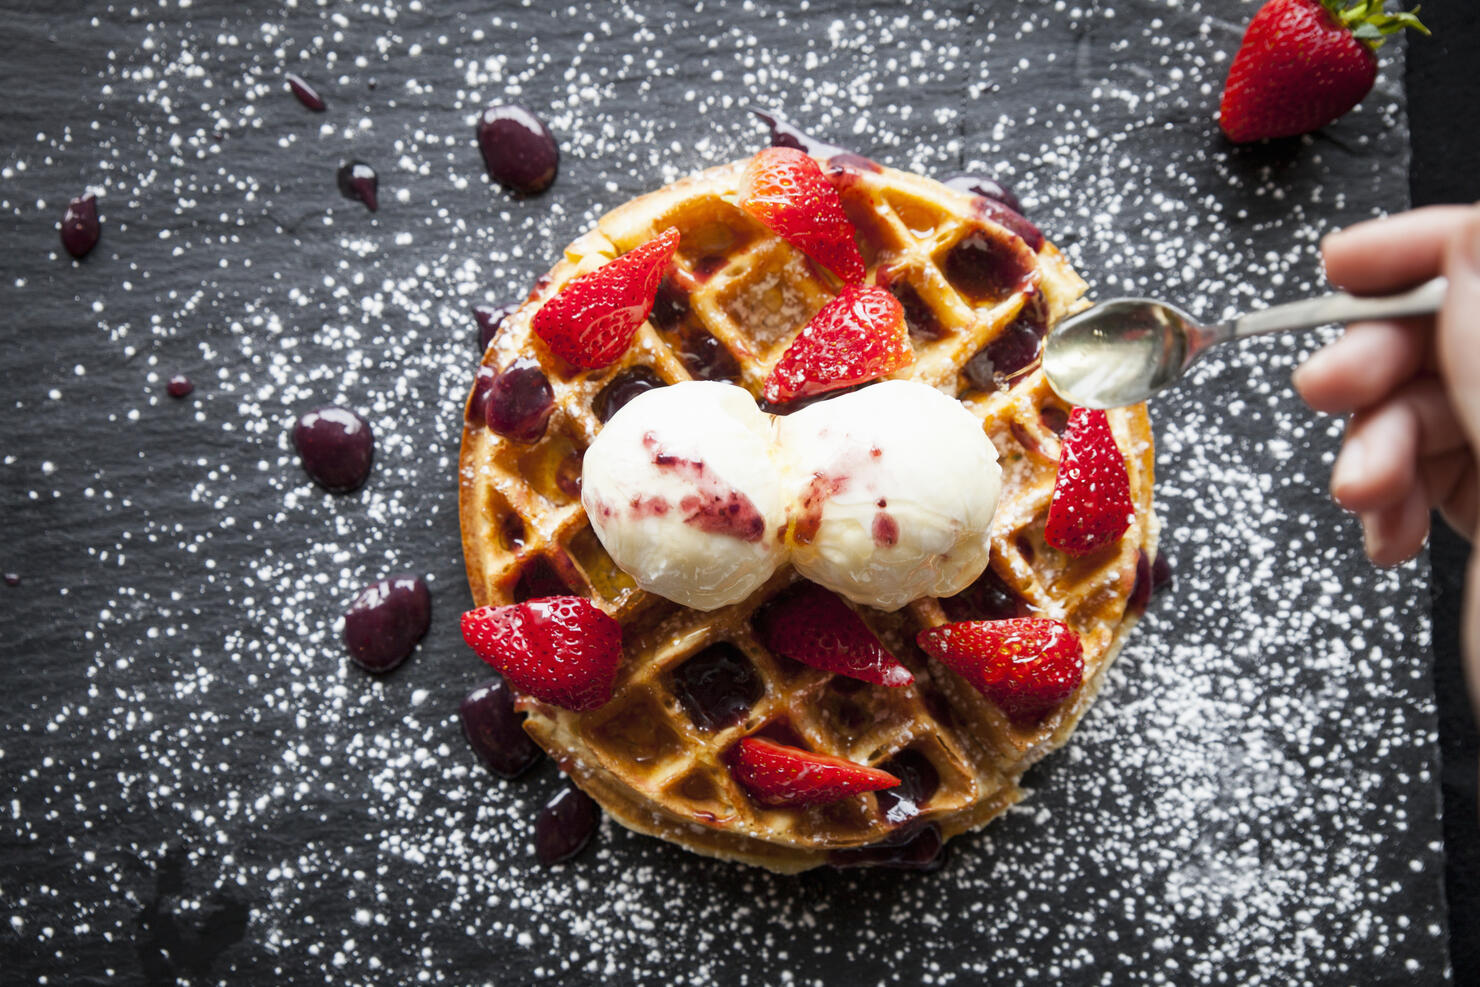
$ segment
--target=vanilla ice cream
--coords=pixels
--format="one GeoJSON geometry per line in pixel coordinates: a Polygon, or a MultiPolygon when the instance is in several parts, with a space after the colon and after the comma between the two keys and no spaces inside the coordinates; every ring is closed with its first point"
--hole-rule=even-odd
{"type": "Polygon", "coordinates": [[[716,382],[686,382],[641,393],[613,416],[587,450],[583,459],[582,501],[595,532],[611,558],[643,588],[694,610],[710,610],[743,600],[771,576],[786,553],[778,532],[786,520],[771,417],[760,411],[749,393],[737,386],[716,382]]]}
{"type": "Polygon", "coordinates": [[[990,558],[989,531],[1002,484],[996,451],[980,422],[956,400],[924,384],[910,381],[888,381],[808,407],[778,420],[778,438],[786,459],[783,500],[789,505],[790,523],[786,536],[793,563],[804,576],[860,604],[892,611],[921,596],[950,596],[963,590],[983,572],[990,558]]]}

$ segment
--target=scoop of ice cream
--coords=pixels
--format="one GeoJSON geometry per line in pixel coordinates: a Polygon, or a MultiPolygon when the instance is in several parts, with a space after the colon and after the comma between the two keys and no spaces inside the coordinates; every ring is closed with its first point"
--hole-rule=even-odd
{"type": "Polygon", "coordinates": [[[804,576],[861,604],[892,611],[921,596],[949,596],[963,590],[987,568],[990,550],[989,531],[1002,484],[996,450],[981,425],[959,402],[923,383],[890,380],[802,409],[778,421],[778,438],[786,458],[784,502],[789,505],[790,525],[786,534],[793,564],[804,576]]]}
{"type": "Polygon", "coordinates": [[[780,473],[775,460],[772,422],[743,388],[718,382],[686,382],[641,393],[613,416],[587,450],[583,459],[582,500],[596,535],[613,560],[643,588],[694,610],[711,610],[743,600],[771,576],[785,555],[778,531],[785,521],[780,473]]]}

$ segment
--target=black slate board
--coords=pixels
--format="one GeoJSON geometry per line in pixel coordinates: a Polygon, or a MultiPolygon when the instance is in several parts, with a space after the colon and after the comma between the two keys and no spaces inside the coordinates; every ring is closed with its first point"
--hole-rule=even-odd
{"type": "Polygon", "coordinates": [[[1446,973],[1423,568],[1376,575],[1322,490],[1336,431],[1293,401],[1283,376],[1314,339],[1267,342],[1204,365],[1199,383],[1158,404],[1159,494],[1178,582],[1142,625],[1073,745],[1034,772],[1029,800],[983,834],[961,840],[941,874],[827,873],[785,879],[705,860],[610,827],[576,865],[535,866],[528,845],[535,809],[559,784],[550,764],[518,783],[497,783],[471,762],[455,723],[456,700],[484,674],[458,639],[455,616],[469,601],[461,577],[453,478],[460,408],[476,354],[469,304],[516,297],[601,210],[691,170],[749,153],[760,137],[742,104],[782,105],[812,129],[890,164],[935,173],[987,166],[1012,183],[1099,293],[1163,292],[1212,313],[1317,287],[1319,233],[1406,202],[1401,50],[1385,51],[1382,87],[1357,113],[1310,140],[1235,152],[1218,140],[1209,112],[1250,3],[1119,1],[1071,8],[1049,3],[913,6],[866,14],[829,2],[786,17],[731,3],[552,9],[396,2],[301,10],[218,3],[142,9],[20,4],[0,45],[4,283],[4,565],[22,584],[2,588],[10,687],[0,738],[3,969],[15,978],[310,982],[501,981],[848,982],[1435,982],[1446,973]],[[346,663],[333,622],[356,588],[381,574],[410,569],[433,578],[435,628],[406,667],[377,682],[346,663]],[[514,201],[486,185],[470,133],[475,111],[509,94],[546,116],[565,151],[559,181],[545,197],[514,201]],[[285,440],[294,413],[330,400],[361,408],[380,436],[376,472],[360,495],[331,499],[305,481],[285,440]],[[78,266],[60,254],[53,227],[67,198],[91,182],[102,189],[103,244],[78,266]],[[382,210],[373,216],[334,192],[333,169],[353,156],[380,168],[382,210]],[[285,67],[308,76],[330,102],[323,116],[298,106],[279,78],[285,67]],[[198,388],[183,404],[163,395],[164,378],[183,370],[198,388]]]}

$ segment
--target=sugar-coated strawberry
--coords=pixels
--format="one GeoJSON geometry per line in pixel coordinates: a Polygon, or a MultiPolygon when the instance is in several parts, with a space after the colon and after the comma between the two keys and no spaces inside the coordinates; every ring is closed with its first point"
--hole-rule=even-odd
{"type": "Polygon", "coordinates": [[[515,688],[538,699],[578,712],[599,708],[610,699],[621,656],[621,627],[614,619],[580,596],[555,596],[502,607],[481,607],[463,614],[461,624],[465,641],[478,655],[504,675],[515,688]]]}
{"type": "Polygon", "coordinates": [[[663,233],[594,270],[573,279],[535,313],[531,323],[533,330],[552,351],[574,365],[591,369],[607,366],[621,356],[651,311],[659,284],[680,240],[677,229],[670,227],[663,233]]]}
{"type": "Polygon", "coordinates": [[[920,647],[960,676],[999,707],[1016,723],[1033,722],[1062,702],[1081,685],[1083,677],[1083,650],[1079,636],[1061,621],[1044,618],[1013,618],[1004,620],[960,622],[922,630],[916,637],[920,647]]]}
{"type": "Polygon", "coordinates": [[[772,807],[797,807],[830,802],[861,793],[896,787],[901,781],[890,773],[835,757],[811,752],[758,737],[746,737],[730,752],[731,773],[756,801],[772,807]]]}
{"type": "Polygon", "coordinates": [[[1375,51],[1388,35],[1410,27],[1429,33],[1413,13],[1384,11],[1386,0],[1269,0],[1255,13],[1232,63],[1220,106],[1219,123],[1229,139],[1239,143],[1297,135],[1318,129],[1345,114],[1366,96],[1375,82],[1378,66],[1375,51]]]}
{"type": "Polygon", "coordinates": [[[1105,411],[1075,407],[1072,411],[1062,438],[1057,477],[1048,513],[1044,534],[1046,543],[1072,556],[1085,555],[1120,540],[1134,517],[1126,465],[1114,438],[1105,411]]]}
{"type": "Polygon", "coordinates": [[[768,147],[756,154],[747,165],[740,186],[740,205],[748,213],[773,232],[829,270],[846,283],[862,283],[866,274],[865,265],[854,237],[856,229],[845,214],[840,194],[823,174],[817,162],[803,151],[788,147],[768,147]]]}
{"type": "Polygon", "coordinates": [[[757,621],[764,643],[773,652],[810,666],[876,684],[893,687],[910,684],[914,677],[883,644],[853,609],[833,593],[813,583],[802,582],[762,609],[757,621]]]}
{"type": "Polygon", "coordinates": [[[888,290],[875,286],[847,286],[817,313],[791,343],[765,381],[762,394],[768,402],[781,403],[874,380],[909,366],[914,359],[901,305],[888,290]]]}

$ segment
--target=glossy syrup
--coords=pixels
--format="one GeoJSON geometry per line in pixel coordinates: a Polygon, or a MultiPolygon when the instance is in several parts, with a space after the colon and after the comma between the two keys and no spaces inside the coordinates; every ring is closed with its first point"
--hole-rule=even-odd
{"type": "Polygon", "coordinates": [[[480,117],[476,129],[477,141],[490,179],[521,195],[538,195],[549,187],[556,177],[559,161],[559,149],[552,134],[542,120],[525,107],[513,104],[496,104],[487,108],[480,117]]]}
{"type": "Polygon", "coordinates": [[[526,771],[542,757],[542,751],[522,728],[524,716],[515,710],[513,690],[501,679],[495,678],[476,687],[465,696],[459,707],[460,720],[466,739],[483,764],[496,775],[512,780],[526,771]]]}
{"type": "Polygon", "coordinates": [[[314,112],[323,112],[326,108],[326,104],[318,92],[305,79],[294,73],[286,73],[284,77],[292,93],[303,106],[314,112]]]}
{"type": "Polygon", "coordinates": [[[372,213],[378,209],[378,176],[373,167],[362,161],[355,160],[342,165],[336,173],[337,182],[340,193],[347,199],[361,201],[372,213]]]}
{"type": "Polygon", "coordinates": [[[95,196],[89,193],[69,201],[62,219],[60,231],[61,242],[69,254],[76,259],[82,259],[95,247],[101,235],[95,196]]]}
{"type": "Polygon", "coordinates": [[[310,411],[299,418],[294,427],[292,437],[305,470],[314,481],[331,493],[349,493],[363,485],[370,472],[374,451],[373,433],[368,422],[352,410],[337,406],[327,406],[310,411]]]}
{"type": "Polygon", "coordinates": [[[364,669],[377,673],[388,672],[400,665],[411,653],[430,627],[431,599],[427,585],[420,578],[410,575],[400,575],[379,580],[363,589],[351,603],[344,617],[344,640],[351,658],[364,669]]]}
{"type": "Polygon", "coordinates": [[[575,856],[589,843],[599,823],[600,814],[595,802],[577,787],[567,787],[555,795],[545,806],[536,820],[535,831],[535,847],[537,857],[542,864],[552,865],[564,862],[575,856]]]}

